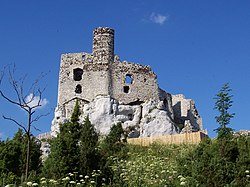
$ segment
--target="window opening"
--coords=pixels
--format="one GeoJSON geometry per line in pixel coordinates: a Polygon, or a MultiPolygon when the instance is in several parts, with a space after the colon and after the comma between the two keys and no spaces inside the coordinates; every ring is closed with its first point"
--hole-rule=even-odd
{"type": "Polygon", "coordinates": [[[124,93],[129,93],[129,86],[124,86],[123,89],[124,93]]]}
{"type": "Polygon", "coordinates": [[[73,77],[75,81],[80,81],[82,79],[83,71],[82,69],[78,68],[77,68],[73,70],[73,76],[75,77],[73,77]]]}
{"type": "Polygon", "coordinates": [[[131,74],[126,74],[125,83],[128,84],[132,84],[133,83],[133,79],[131,74]]]}
{"type": "Polygon", "coordinates": [[[79,94],[82,93],[82,86],[78,84],[76,87],[75,92],[75,93],[79,94]]]}
{"type": "Polygon", "coordinates": [[[133,114],[128,114],[128,118],[131,122],[133,119],[133,114]]]}

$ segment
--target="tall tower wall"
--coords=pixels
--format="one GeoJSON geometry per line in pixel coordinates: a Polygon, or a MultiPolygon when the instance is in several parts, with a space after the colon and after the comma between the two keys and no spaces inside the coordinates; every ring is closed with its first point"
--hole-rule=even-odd
{"type": "Polygon", "coordinates": [[[94,59],[93,60],[94,63],[112,63],[114,60],[114,30],[110,28],[96,28],[93,32],[93,47],[92,51],[94,59]]]}

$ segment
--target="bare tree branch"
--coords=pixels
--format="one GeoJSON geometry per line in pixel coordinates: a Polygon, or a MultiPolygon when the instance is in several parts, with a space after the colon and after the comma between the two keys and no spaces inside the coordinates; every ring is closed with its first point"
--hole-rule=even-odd
{"type": "Polygon", "coordinates": [[[1,71],[0,76],[0,86],[2,81],[3,80],[4,72],[5,71],[1,71]]]}
{"type": "MultiPolygon", "coordinates": [[[[27,76],[27,74],[24,75],[24,76],[19,79],[20,83],[20,92],[21,98],[25,98],[26,96],[25,97],[23,92],[24,84],[24,83],[27,76]]],[[[23,101],[24,103],[24,100],[23,101]]]]}
{"type": "Polygon", "coordinates": [[[41,132],[41,130],[32,125],[33,128],[37,131],[41,132]]]}
{"type": "Polygon", "coordinates": [[[31,124],[34,122],[38,121],[40,118],[48,116],[51,112],[52,111],[52,107],[51,109],[48,113],[36,116],[31,122],[31,124]]]}
{"type": "Polygon", "coordinates": [[[5,99],[11,103],[19,106],[22,107],[22,104],[21,104],[10,99],[6,96],[5,95],[0,89],[0,95],[5,99]]]}
{"type": "MultiPolygon", "coordinates": [[[[18,81],[16,81],[14,77],[15,71],[15,63],[13,66],[12,72],[9,64],[9,67],[8,65],[9,80],[10,85],[12,86],[16,94],[16,96],[21,107],[22,103],[20,89],[20,87],[18,81]]],[[[14,101],[13,98],[12,100],[14,101]]]]}
{"type": "Polygon", "coordinates": [[[24,126],[18,122],[14,119],[10,117],[7,117],[3,115],[3,117],[4,119],[9,120],[13,122],[20,127],[27,133],[27,131],[25,127],[26,126],[24,126]]]}

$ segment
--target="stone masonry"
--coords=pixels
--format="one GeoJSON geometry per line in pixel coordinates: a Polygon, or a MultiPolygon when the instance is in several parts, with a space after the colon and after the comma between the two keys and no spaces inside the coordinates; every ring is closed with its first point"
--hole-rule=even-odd
{"type": "Polygon", "coordinates": [[[93,46],[92,53],[74,53],[62,54],[61,58],[59,80],[58,97],[58,101],[51,129],[51,135],[55,137],[59,130],[59,125],[70,118],[76,100],[80,101],[82,113],[81,119],[84,120],[84,117],[89,116],[91,121],[95,126],[97,130],[100,134],[107,134],[111,126],[118,122],[122,122],[123,128],[129,131],[129,137],[140,137],[166,135],[187,132],[187,128],[192,132],[202,130],[202,121],[195,107],[193,100],[187,99],[182,95],[172,95],[159,88],[157,81],[157,77],[150,67],[125,61],[122,62],[118,56],[114,54],[114,30],[110,28],[98,28],[93,31],[93,46]]]}

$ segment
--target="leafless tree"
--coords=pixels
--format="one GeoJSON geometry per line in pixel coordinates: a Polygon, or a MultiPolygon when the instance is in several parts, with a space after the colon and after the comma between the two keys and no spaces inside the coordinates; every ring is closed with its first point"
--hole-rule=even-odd
{"type": "Polygon", "coordinates": [[[42,117],[49,115],[50,112],[44,114],[40,114],[36,115],[35,113],[37,108],[42,107],[43,101],[42,96],[45,90],[45,87],[41,89],[39,85],[39,81],[46,75],[42,73],[28,88],[25,84],[27,74],[19,78],[20,79],[15,78],[15,73],[16,69],[15,65],[8,65],[2,70],[0,77],[0,96],[11,104],[15,105],[27,113],[27,121],[25,125],[13,117],[9,116],[3,115],[3,118],[12,122],[18,126],[19,128],[23,129],[27,137],[26,163],[25,172],[25,180],[27,180],[29,171],[30,157],[30,143],[32,135],[31,130],[31,126],[38,130],[33,124],[33,123],[37,121],[42,117]],[[4,93],[3,82],[5,79],[7,73],[7,81],[13,92],[8,94],[4,93]]]}

